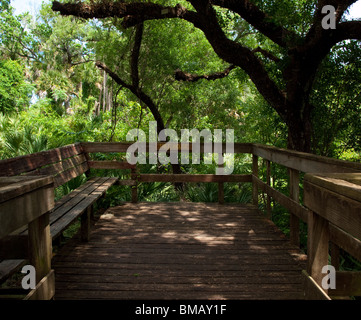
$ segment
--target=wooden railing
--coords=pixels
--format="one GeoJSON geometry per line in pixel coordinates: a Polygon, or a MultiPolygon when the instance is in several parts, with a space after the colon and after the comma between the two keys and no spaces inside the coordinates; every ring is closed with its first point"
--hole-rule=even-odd
{"type": "MultiPolygon", "coordinates": [[[[55,281],[54,272],[51,268],[52,248],[49,221],[49,212],[54,208],[54,181],[52,177],[46,176],[34,177],[16,176],[18,177],[5,177],[1,178],[0,189],[0,239],[2,240],[0,244],[0,260],[5,259],[28,259],[35,272],[35,281],[36,285],[25,297],[25,299],[50,299],[54,296],[55,288],[55,281]],[[28,230],[27,235],[12,234],[17,230],[27,225],[28,230]]],[[[7,297],[7,290],[1,290],[2,297],[7,297]]],[[[29,275],[29,281],[31,286],[31,280],[29,275]]]]}
{"type": "Polygon", "coordinates": [[[311,277],[308,281],[307,285],[311,296],[328,298],[325,294],[336,296],[361,296],[361,272],[341,271],[336,271],[335,275],[335,288],[322,287],[323,291],[319,296],[322,279],[326,275],[322,273],[322,267],[328,264],[329,256],[329,244],[331,241],[331,265],[337,270],[339,266],[339,258],[340,248],[350,254],[361,262],[361,173],[345,173],[324,175],[316,174],[306,174],[304,183],[305,193],[304,198],[305,204],[310,210],[308,217],[308,268],[306,277],[311,277]],[[314,280],[315,284],[313,285],[311,280],[314,280]]]}
{"type": "Polygon", "coordinates": [[[329,246],[331,250],[331,264],[337,270],[339,266],[339,247],[361,262],[361,232],[351,232],[347,225],[351,221],[361,231],[361,204],[352,203],[354,207],[350,207],[350,202],[341,196],[340,190],[351,190],[361,198],[361,188],[354,184],[345,185],[342,179],[350,178],[352,182],[359,181],[361,170],[361,164],[328,158],[305,153],[281,149],[269,146],[253,145],[253,183],[254,203],[258,203],[258,189],[267,194],[267,197],[272,198],[288,210],[290,214],[290,242],[298,246],[300,242],[300,220],[308,224],[307,241],[307,252],[308,262],[307,269],[304,273],[305,277],[305,292],[306,298],[329,299],[328,293],[333,296],[361,296],[361,272],[336,272],[336,289],[322,288],[322,279],[328,274],[322,273],[322,268],[328,264],[329,252],[329,246]],[[289,180],[289,197],[270,186],[270,165],[271,161],[288,168],[289,180]],[[311,181],[320,183],[331,179],[334,185],[333,194],[321,197],[315,188],[311,188],[311,181]],[[258,157],[265,159],[267,168],[266,183],[259,179],[257,175],[258,169],[258,157]],[[303,184],[304,194],[304,204],[300,204],[300,173],[306,173],[303,184]],[[338,208],[336,213],[334,205],[335,199],[339,199],[338,208]],[[336,175],[340,179],[337,181],[332,177],[336,175]],[[324,175],[322,179],[316,176],[320,174],[324,175]],[[330,216],[327,212],[333,212],[330,216]],[[327,220],[331,216],[332,220],[327,220]]]}
{"type": "MultiPolygon", "coordinates": [[[[85,143],[77,144],[81,157],[77,155],[66,161],[66,173],[79,166],[79,161],[85,166],[81,172],[99,169],[130,169],[130,179],[120,180],[119,184],[130,186],[132,191],[132,202],[137,202],[138,183],[157,182],[186,183],[218,183],[218,202],[224,203],[224,183],[250,183],[252,187],[252,201],[255,206],[260,206],[263,198],[266,202],[266,214],[271,218],[271,200],[283,206],[290,213],[290,242],[295,245],[300,246],[300,220],[308,225],[307,246],[308,265],[305,271],[305,293],[307,298],[322,298],[327,299],[331,296],[361,296],[361,272],[339,271],[340,250],[345,251],[357,260],[361,262],[361,164],[339,160],[257,144],[234,143],[234,154],[247,154],[251,162],[252,171],[245,174],[218,175],[214,174],[153,174],[141,172],[141,165],[132,165],[123,160],[131,143],[118,143],[85,143]],[[271,182],[273,165],[285,167],[288,173],[288,193],[277,190],[271,182]],[[326,274],[322,273],[323,267],[328,264],[329,255],[331,255],[331,264],[336,270],[336,289],[322,287],[322,282],[326,274]],[[118,161],[101,160],[92,153],[119,153],[124,155],[118,161]]],[[[48,177],[33,177],[25,175],[16,177],[4,177],[0,186],[0,237],[3,245],[0,251],[0,259],[28,258],[37,271],[37,288],[30,293],[29,297],[51,298],[54,292],[54,275],[50,268],[51,254],[51,243],[49,236],[49,212],[54,204],[54,189],[59,183],[69,179],[72,175],[63,174],[61,180],[48,177]],[[28,237],[10,235],[15,230],[28,224],[28,237]],[[12,245],[6,247],[6,241],[12,245]],[[11,211],[12,219],[8,218],[11,211]]],[[[33,169],[34,162],[29,160],[22,163],[29,175],[48,173],[58,169],[56,164],[51,164],[38,172],[33,169]]],[[[187,145],[175,143],[169,146],[177,152],[192,152],[192,143],[187,145]]],[[[199,153],[204,153],[210,149],[201,144],[199,153]]],[[[44,157],[38,157],[37,162],[49,160],[44,157]]],[[[165,143],[157,143],[156,150],[160,149],[165,143]]],[[[228,151],[224,143],[221,152],[228,151]]],[[[2,172],[5,176],[12,173],[2,172]]],[[[67,151],[69,146],[61,149],[67,151]]]]}
{"type": "MultiPolygon", "coordinates": [[[[339,248],[346,251],[361,262],[361,216],[360,197],[361,191],[359,186],[355,187],[355,181],[360,181],[361,164],[268,146],[248,143],[234,143],[234,154],[249,154],[252,159],[252,173],[246,174],[217,175],[213,174],[149,174],[139,173],[137,168],[132,168],[121,162],[91,160],[90,153],[125,153],[132,143],[82,143],[82,147],[88,158],[90,168],[99,169],[131,168],[131,179],[121,183],[132,186],[132,201],[137,202],[137,184],[141,182],[164,182],[183,183],[214,182],[218,183],[218,201],[223,204],[223,186],[225,182],[252,183],[252,196],[254,205],[258,205],[262,194],[267,197],[266,212],[270,217],[271,207],[271,199],[287,209],[290,215],[290,240],[292,244],[300,246],[300,220],[308,224],[308,238],[307,242],[308,268],[304,273],[305,277],[305,292],[306,298],[329,298],[328,293],[335,295],[360,295],[361,280],[360,273],[356,272],[349,273],[337,272],[336,290],[322,289],[322,267],[328,264],[329,249],[328,240],[332,243],[332,250],[331,254],[332,264],[338,269],[339,248]],[[271,171],[272,163],[287,168],[289,178],[287,195],[271,186],[271,171]],[[335,188],[330,191],[322,191],[322,198],[313,185],[322,181],[320,188],[323,188],[328,174],[335,188]],[[307,174],[304,180],[304,204],[300,200],[300,184],[302,184],[300,177],[303,172],[307,174]],[[266,166],[265,177],[259,175],[261,159],[266,166]],[[336,212],[332,206],[335,201],[340,201],[336,212]],[[345,185],[343,178],[346,177],[353,186],[345,185]],[[346,198],[342,192],[351,193],[353,197],[346,198]],[[313,174],[326,174],[323,178],[313,174]],[[337,173],[338,180],[333,177],[337,173]],[[333,214],[324,214],[329,211],[333,214]]],[[[175,150],[181,152],[184,145],[175,143],[170,146],[175,150]]],[[[185,151],[192,151],[192,144],[189,144],[185,151]]],[[[200,154],[208,149],[201,145],[200,154]]],[[[165,143],[157,143],[158,151],[165,143]]],[[[221,151],[226,152],[225,143],[221,151]]]]}

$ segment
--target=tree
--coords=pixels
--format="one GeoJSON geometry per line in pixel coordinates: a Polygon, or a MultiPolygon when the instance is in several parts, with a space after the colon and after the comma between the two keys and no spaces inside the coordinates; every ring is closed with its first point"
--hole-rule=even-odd
{"type": "Polygon", "coordinates": [[[89,98],[94,102],[95,98],[91,95],[98,95],[98,89],[95,84],[99,74],[93,67],[92,53],[86,46],[87,37],[92,35],[92,29],[90,23],[80,21],[72,17],[63,17],[54,13],[49,6],[44,4],[40,10],[38,20],[27,13],[16,16],[12,7],[0,14],[1,54],[3,58],[15,60],[25,66],[27,78],[35,87],[35,93],[39,99],[46,98],[59,113],[63,114],[70,105],[71,100],[77,99],[79,104],[86,103],[89,98]]]}
{"type": "Polygon", "coordinates": [[[315,82],[314,89],[311,96],[311,101],[319,107],[313,111],[313,128],[314,142],[313,149],[317,150],[317,153],[324,156],[340,157],[344,151],[360,151],[361,145],[361,80],[361,48],[356,41],[351,41],[345,44],[335,46],[327,57],[322,63],[320,72],[318,72],[315,82]]]}
{"type": "Polygon", "coordinates": [[[33,87],[25,81],[24,73],[24,69],[22,65],[16,61],[9,59],[6,60],[0,60],[0,112],[4,113],[9,113],[17,111],[25,106],[27,106],[30,100],[33,87]]]}
{"type": "Polygon", "coordinates": [[[202,31],[217,55],[232,66],[237,66],[244,70],[256,86],[257,90],[288,126],[288,148],[309,152],[311,148],[311,114],[315,107],[309,99],[319,66],[334,45],[344,40],[353,39],[361,40],[361,21],[344,21],[342,18],[348,7],[357,0],[317,0],[284,1],[236,0],[190,0],[182,5],[168,6],[150,2],[112,2],[107,0],[95,2],[60,3],[54,0],[52,8],[64,15],[71,15],[87,19],[96,18],[118,17],[123,19],[122,24],[125,29],[148,20],[179,18],[189,22],[202,31]],[[257,47],[248,47],[236,28],[231,35],[224,30],[219,13],[221,11],[234,14],[239,26],[245,21],[260,40],[257,47]],[[335,28],[324,28],[324,19],[329,16],[322,10],[328,4],[335,8],[335,28]]]}

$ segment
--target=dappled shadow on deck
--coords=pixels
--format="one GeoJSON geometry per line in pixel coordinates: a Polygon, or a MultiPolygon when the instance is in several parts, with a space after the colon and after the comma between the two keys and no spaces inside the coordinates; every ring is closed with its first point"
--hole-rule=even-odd
{"type": "Polygon", "coordinates": [[[224,205],[214,204],[175,202],[177,203],[129,203],[108,209],[101,217],[93,228],[89,242],[70,241],[54,258],[52,263],[56,276],[56,290],[55,299],[223,299],[303,299],[301,270],[304,266],[304,261],[300,261],[297,248],[292,247],[273,224],[262,216],[255,207],[248,205],[228,204],[224,205]]]}

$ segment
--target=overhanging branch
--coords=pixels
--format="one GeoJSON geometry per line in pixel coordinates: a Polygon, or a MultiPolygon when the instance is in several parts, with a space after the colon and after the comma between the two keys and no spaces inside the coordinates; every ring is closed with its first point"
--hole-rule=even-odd
{"type": "Polygon", "coordinates": [[[157,129],[159,133],[162,129],[166,129],[161,115],[157,107],[153,101],[150,96],[149,96],[138,87],[128,84],[123,80],[119,77],[119,75],[114,72],[103,63],[97,60],[96,65],[97,67],[103,70],[118,84],[128,89],[129,90],[144,103],[145,103],[153,115],[154,118],[157,122],[157,129]]]}
{"type": "Polygon", "coordinates": [[[57,1],[53,1],[51,10],[59,12],[63,15],[72,15],[78,17],[87,19],[96,18],[104,18],[113,17],[124,18],[122,24],[124,28],[132,27],[142,22],[149,20],[171,18],[180,18],[188,21],[196,25],[198,18],[196,13],[188,10],[180,5],[176,5],[175,7],[165,6],[160,5],[149,2],[135,2],[131,3],[123,2],[91,3],[89,4],[80,2],[74,3],[61,3],[57,1]]]}
{"type": "Polygon", "coordinates": [[[229,75],[230,71],[237,67],[235,65],[231,65],[223,71],[222,72],[218,72],[208,75],[197,75],[184,72],[178,69],[175,73],[175,79],[180,81],[195,82],[202,79],[208,80],[214,80],[223,78],[229,75]]]}
{"type": "Polygon", "coordinates": [[[297,34],[273,22],[271,17],[264,12],[259,9],[252,1],[246,0],[209,0],[212,4],[228,9],[238,14],[251,25],[259,31],[277,44],[283,47],[287,47],[287,43],[300,37],[297,34]]]}

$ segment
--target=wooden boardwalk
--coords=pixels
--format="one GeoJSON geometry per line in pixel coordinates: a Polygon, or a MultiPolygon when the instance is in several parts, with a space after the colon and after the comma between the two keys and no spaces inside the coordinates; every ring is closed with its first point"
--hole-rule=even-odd
{"type": "Polygon", "coordinates": [[[56,275],[56,288],[55,299],[226,299],[303,299],[301,270],[305,268],[305,263],[297,248],[290,245],[273,223],[263,217],[256,208],[250,205],[228,205],[176,202],[178,203],[129,203],[108,209],[97,222],[93,229],[88,243],[83,243],[75,239],[66,244],[53,259],[52,265],[56,275]]]}

